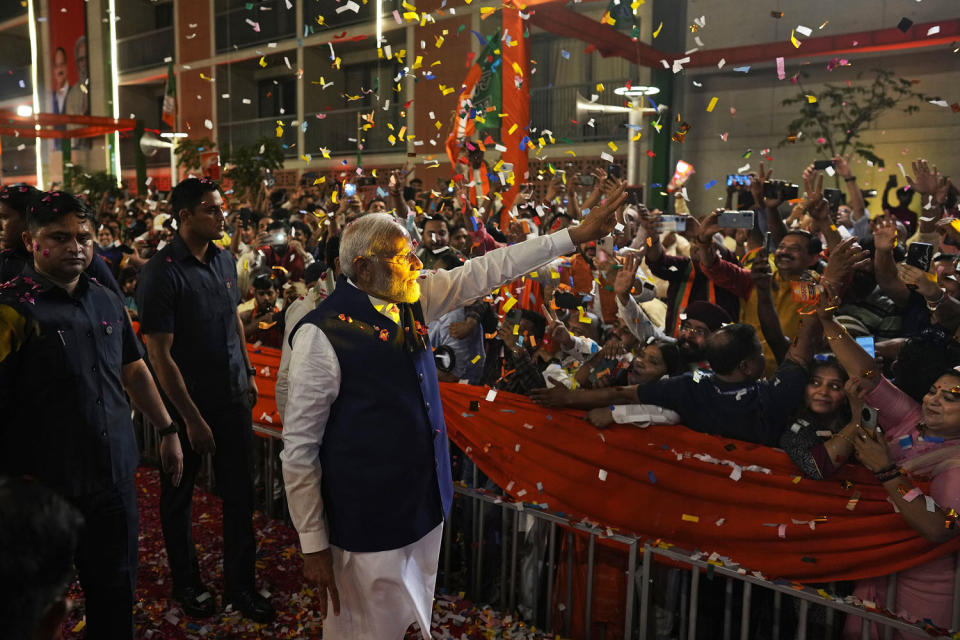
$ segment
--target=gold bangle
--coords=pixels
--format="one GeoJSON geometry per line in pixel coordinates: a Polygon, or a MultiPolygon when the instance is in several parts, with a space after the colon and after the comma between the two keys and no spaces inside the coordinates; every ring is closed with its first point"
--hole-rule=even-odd
{"type": "Polygon", "coordinates": [[[830,341],[839,340],[843,338],[848,335],[846,331],[847,330],[842,330],[835,336],[831,336],[824,334],[828,341],[830,341]]]}
{"type": "Polygon", "coordinates": [[[845,441],[852,446],[856,446],[855,445],[854,441],[845,435],[841,432],[836,432],[835,436],[845,441]]]}

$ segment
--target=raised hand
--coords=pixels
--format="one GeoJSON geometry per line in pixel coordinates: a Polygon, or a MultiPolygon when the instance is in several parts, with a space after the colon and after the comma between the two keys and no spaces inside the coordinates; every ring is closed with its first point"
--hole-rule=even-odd
{"type": "Polygon", "coordinates": [[[941,289],[937,284],[929,279],[927,272],[913,266],[903,263],[899,263],[897,269],[899,278],[909,287],[915,288],[921,295],[928,299],[933,299],[941,295],[941,289]]]}
{"type": "Polygon", "coordinates": [[[913,175],[913,179],[908,175],[906,179],[911,188],[918,193],[923,194],[931,194],[935,193],[940,185],[940,180],[942,177],[936,166],[929,165],[927,161],[921,158],[912,163],[913,175]]]}
{"type": "Polygon", "coordinates": [[[568,349],[573,346],[574,342],[569,330],[565,324],[557,318],[556,313],[545,304],[541,306],[544,316],[547,321],[547,325],[545,333],[555,340],[563,348],[568,349]]]}
{"type": "Polygon", "coordinates": [[[764,184],[772,178],[772,169],[766,172],[764,163],[760,162],[758,172],[749,172],[750,182],[749,189],[754,199],[755,203],[759,204],[764,201],[763,194],[764,184]]]}
{"type": "Polygon", "coordinates": [[[713,236],[720,231],[718,221],[719,215],[723,209],[716,209],[702,220],[699,223],[699,227],[696,233],[697,242],[701,244],[711,244],[713,241],[713,236]]]}
{"type": "Polygon", "coordinates": [[[832,160],[837,174],[844,179],[852,177],[852,171],[849,165],[849,156],[846,158],[840,155],[835,155],[832,160]]]}
{"type": "Polygon", "coordinates": [[[891,251],[896,247],[897,239],[897,230],[895,222],[887,220],[878,220],[873,232],[875,251],[891,251]]]}
{"type": "Polygon", "coordinates": [[[629,253],[625,258],[621,269],[618,271],[614,281],[614,291],[618,297],[629,295],[636,280],[636,273],[645,252],[629,253]]]}
{"type": "Polygon", "coordinates": [[[833,284],[843,283],[851,275],[853,270],[864,266],[870,262],[870,252],[860,246],[855,236],[850,236],[835,246],[831,251],[827,266],[821,279],[833,284]]]}
{"type": "Polygon", "coordinates": [[[601,204],[593,207],[590,212],[580,225],[570,229],[569,233],[572,241],[576,244],[602,238],[611,232],[617,223],[616,212],[626,199],[625,184],[618,180],[616,185],[601,204]]]}

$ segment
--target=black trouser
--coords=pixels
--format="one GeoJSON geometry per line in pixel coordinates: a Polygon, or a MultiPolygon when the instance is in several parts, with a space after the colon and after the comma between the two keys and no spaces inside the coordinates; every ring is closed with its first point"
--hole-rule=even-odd
{"type": "Polygon", "coordinates": [[[75,559],[85,600],[87,639],[92,640],[133,639],[133,610],[138,558],[138,513],[134,478],[130,477],[109,489],[93,494],[69,498],[70,502],[83,514],[85,524],[80,537],[75,559]]]}
{"type": "MultiPolygon", "coordinates": [[[[256,544],[253,530],[252,435],[251,411],[246,401],[237,401],[232,404],[210,411],[200,411],[212,431],[216,447],[213,462],[217,493],[221,496],[223,516],[224,578],[227,595],[254,588],[256,544]]],[[[160,510],[163,533],[175,589],[202,585],[192,534],[192,518],[191,509],[194,484],[202,459],[192,448],[184,428],[179,434],[184,457],[184,470],[180,487],[173,487],[167,474],[163,474],[160,510]]]]}

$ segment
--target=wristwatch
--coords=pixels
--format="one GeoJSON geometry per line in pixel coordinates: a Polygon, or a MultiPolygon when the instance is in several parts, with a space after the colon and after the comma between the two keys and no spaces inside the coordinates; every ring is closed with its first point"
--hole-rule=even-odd
{"type": "Polygon", "coordinates": [[[157,430],[161,437],[165,437],[169,435],[174,434],[178,432],[178,425],[175,420],[172,420],[170,424],[165,428],[157,430]]]}

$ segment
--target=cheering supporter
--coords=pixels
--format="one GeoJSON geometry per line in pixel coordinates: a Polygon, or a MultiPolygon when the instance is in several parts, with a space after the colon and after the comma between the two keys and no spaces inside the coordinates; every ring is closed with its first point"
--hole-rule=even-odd
{"type": "MultiPolygon", "coordinates": [[[[918,404],[877,372],[875,362],[836,320],[828,303],[820,303],[818,315],[831,348],[857,388],[864,405],[875,409],[875,417],[868,422],[863,415],[855,415],[856,428],[842,431],[848,453],[854,451],[858,460],[872,472],[888,492],[890,501],[908,524],[924,538],[933,542],[944,542],[956,536],[955,510],[960,507],[960,452],[955,445],[960,442],[960,374],[953,368],[941,372],[918,404]],[[929,482],[928,494],[915,485],[921,481],[929,482]]],[[[899,573],[896,584],[896,609],[909,619],[918,620],[928,619],[943,628],[951,625],[955,565],[953,556],[944,556],[899,573]]],[[[883,606],[888,593],[886,576],[860,581],[855,591],[856,597],[883,606]]],[[[846,631],[853,637],[859,637],[859,621],[849,617],[846,631]]]]}
{"type": "MultiPolygon", "coordinates": [[[[955,272],[960,234],[951,224],[957,194],[948,180],[923,160],[915,162],[909,182],[923,211],[912,236],[894,212],[871,217],[849,163],[835,156],[832,166],[847,190],[847,203],[828,200],[812,167],[804,172],[805,197],[790,204],[770,195],[771,172],[762,167],[739,193],[739,207],[754,216],[752,228],[722,228],[720,211],[693,217],[682,194],[673,195],[677,219],[639,203],[617,206],[612,234],[589,240],[582,232],[584,221],[620,183],[601,168],[578,176],[573,162],[530,176],[512,205],[504,206],[509,187],[485,160],[476,141],[467,176],[438,181],[431,191],[405,170],[380,170],[379,185],[365,184],[367,174],[331,171],[327,180],[305,174],[298,189],[262,189],[248,202],[229,202],[223,213],[215,184],[203,181],[199,200],[180,197],[202,181],[184,181],[172,195],[173,211],[164,197],[104,201],[90,224],[118,272],[127,315],[139,321],[166,404],[187,424],[177,438],[186,461],[181,488],[164,478],[160,506],[177,605],[190,617],[209,617],[217,601],[199,571],[189,530],[191,494],[203,451],[214,453],[217,489],[224,501],[224,600],[253,620],[270,620],[273,606],[255,587],[256,539],[252,536],[251,405],[256,399],[248,353],[281,351],[274,400],[286,434],[304,430],[304,392],[334,393],[307,373],[321,361],[294,347],[292,338],[318,334],[305,317],[363,287],[356,268],[341,274],[342,239],[351,225],[375,213],[409,235],[414,256],[397,256],[412,268],[422,261],[425,282],[476,270],[493,250],[527,241],[555,243],[572,233],[583,241],[494,290],[472,291],[475,298],[449,305],[425,327],[439,379],[525,395],[541,406],[586,410],[585,422],[601,429],[616,424],[681,424],[692,430],[784,449],[807,479],[831,479],[848,463],[875,471],[906,522],[928,540],[944,541],[954,530],[941,531],[957,501],[952,474],[952,403],[960,396],[960,377],[950,369],[960,363],[960,285],[955,272]],[[938,511],[918,513],[925,500],[905,478],[926,481],[938,511]],[[880,438],[863,437],[872,409],[879,409],[880,438]]],[[[952,591],[953,568],[933,561],[898,581],[897,611],[950,626],[943,594],[952,591]]],[[[18,276],[30,256],[22,242],[23,214],[40,192],[15,185],[0,190],[0,219],[3,223],[0,280],[18,276]]],[[[308,543],[317,532],[316,511],[302,501],[293,507],[308,543]]],[[[881,578],[859,584],[860,599],[882,603],[886,584],[881,578]]],[[[484,578],[494,582],[500,540],[484,548],[484,578]]],[[[108,263],[96,256],[87,272],[106,285],[113,282],[108,263]]],[[[342,557],[310,557],[312,579],[342,557]]],[[[482,402],[468,415],[478,423],[494,413],[482,402]]],[[[365,264],[382,263],[382,255],[352,255],[365,264]]],[[[252,416],[270,415],[269,397],[252,416]]],[[[376,371],[381,361],[372,356],[361,363],[376,371]]],[[[393,322],[377,309],[380,329],[393,322]]],[[[485,528],[499,531],[500,522],[490,519],[485,528]]]]}

